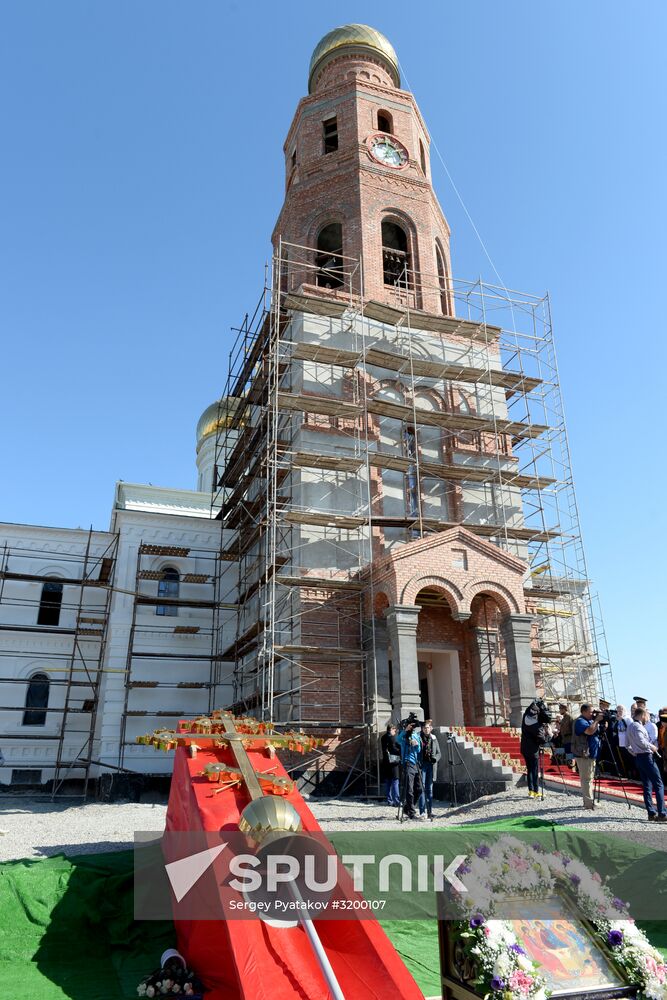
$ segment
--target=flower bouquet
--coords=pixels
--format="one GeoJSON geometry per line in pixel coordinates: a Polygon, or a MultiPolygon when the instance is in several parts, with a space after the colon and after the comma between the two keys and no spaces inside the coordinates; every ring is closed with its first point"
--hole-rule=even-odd
{"type": "Polygon", "coordinates": [[[638,1000],[667,1000],[667,964],[627,912],[627,904],[613,894],[597,872],[593,872],[580,862],[559,851],[548,853],[538,844],[529,845],[511,836],[503,836],[493,845],[483,843],[458,867],[457,876],[464,881],[466,892],[458,894],[459,912],[467,914],[456,926],[463,959],[474,973],[472,980],[487,1000],[546,1000],[551,991],[537,961],[531,960],[518,937],[512,920],[493,919],[497,901],[507,897],[544,898],[554,892],[568,900],[589,926],[593,938],[611,957],[630,983],[636,987],[638,1000]]]}
{"type": "Polygon", "coordinates": [[[151,998],[165,996],[178,996],[195,1000],[203,1000],[205,990],[203,985],[194,973],[187,968],[187,963],[181,954],[174,949],[169,949],[162,954],[160,968],[142,981],[137,988],[137,996],[151,998]]]}

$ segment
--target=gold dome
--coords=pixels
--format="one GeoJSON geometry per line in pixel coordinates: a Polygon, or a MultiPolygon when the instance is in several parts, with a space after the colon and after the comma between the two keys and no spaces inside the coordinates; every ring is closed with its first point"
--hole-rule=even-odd
{"type": "Polygon", "coordinates": [[[397,87],[401,86],[397,54],[388,39],[378,31],[370,26],[359,24],[348,24],[332,30],[323,37],[314,50],[309,67],[308,90],[312,93],[312,83],[316,71],[326,59],[326,62],[345,48],[370,51],[382,59],[391,73],[397,87]]]}
{"type": "Polygon", "coordinates": [[[228,426],[230,415],[236,407],[238,401],[232,398],[228,398],[214,402],[205,409],[198,422],[196,430],[196,440],[198,446],[204,439],[210,435],[216,434],[218,430],[228,426]]]}

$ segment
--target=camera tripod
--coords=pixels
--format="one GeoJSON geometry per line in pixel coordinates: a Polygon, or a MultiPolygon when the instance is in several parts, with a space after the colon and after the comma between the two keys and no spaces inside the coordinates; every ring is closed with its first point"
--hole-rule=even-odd
{"type": "Polygon", "coordinates": [[[476,796],[477,791],[475,782],[472,778],[465,762],[463,759],[455,737],[453,733],[447,733],[447,761],[450,791],[450,805],[455,807],[458,803],[457,798],[455,772],[454,767],[463,766],[465,772],[470,786],[476,796]],[[458,757],[458,761],[454,760],[455,753],[458,757]]]}
{"type": "MultiPolygon", "coordinates": [[[[609,740],[606,728],[600,735],[601,746],[603,741],[606,748],[609,754],[609,760],[613,765],[617,778],[621,785],[626,803],[629,809],[633,808],[628,797],[625,785],[625,779],[621,775],[619,770],[617,761],[609,740]]],[[[601,799],[601,780],[602,774],[600,766],[601,762],[598,756],[595,763],[595,767],[593,791],[593,798],[595,802],[600,803],[601,799]]]]}
{"type": "Polygon", "coordinates": [[[554,747],[552,743],[548,743],[543,747],[539,747],[539,774],[542,800],[544,797],[544,758],[545,750],[549,748],[552,750],[552,762],[555,764],[560,780],[567,795],[571,793],[572,789],[570,788],[565,780],[560,759],[565,753],[565,749],[554,747]]]}

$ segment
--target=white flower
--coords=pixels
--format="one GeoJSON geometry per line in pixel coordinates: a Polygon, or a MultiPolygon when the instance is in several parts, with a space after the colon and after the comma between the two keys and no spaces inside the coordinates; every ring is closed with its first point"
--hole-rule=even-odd
{"type": "Polygon", "coordinates": [[[643,938],[643,934],[634,921],[626,919],[618,919],[611,922],[611,929],[622,931],[626,940],[634,940],[643,938]]]}
{"type": "Polygon", "coordinates": [[[533,994],[533,1000],[547,1000],[547,996],[544,988],[542,987],[533,994]]]}
{"type": "Polygon", "coordinates": [[[533,962],[525,955],[518,955],[517,959],[517,963],[520,969],[526,972],[533,972],[534,970],[533,962]]]}
{"type": "Polygon", "coordinates": [[[503,979],[510,975],[511,967],[511,961],[509,957],[506,953],[502,953],[496,960],[493,967],[493,974],[495,977],[503,979]]]}
{"type": "Polygon", "coordinates": [[[516,942],[515,934],[507,922],[499,920],[490,920],[485,924],[488,931],[487,942],[493,946],[504,945],[508,946],[516,942]]]}

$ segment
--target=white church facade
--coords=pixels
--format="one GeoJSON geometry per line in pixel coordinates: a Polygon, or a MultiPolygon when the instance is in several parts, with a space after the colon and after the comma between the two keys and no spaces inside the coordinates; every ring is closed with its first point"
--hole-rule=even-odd
{"type": "Polygon", "coordinates": [[[102,770],[114,774],[129,772],[171,773],[171,760],[135,743],[137,735],[174,723],[174,717],[197,715],[230,700],[229,680],[216,659],[216,646],[231,614],[215,592],[222,530],[210,501],[217,403],[204,412],[197,428],[198,491],[180,490],[120,482],[116,485],[109,532],[0,523],[0,752],[0,784],[38,785],[95,779],[102,770]]]}

